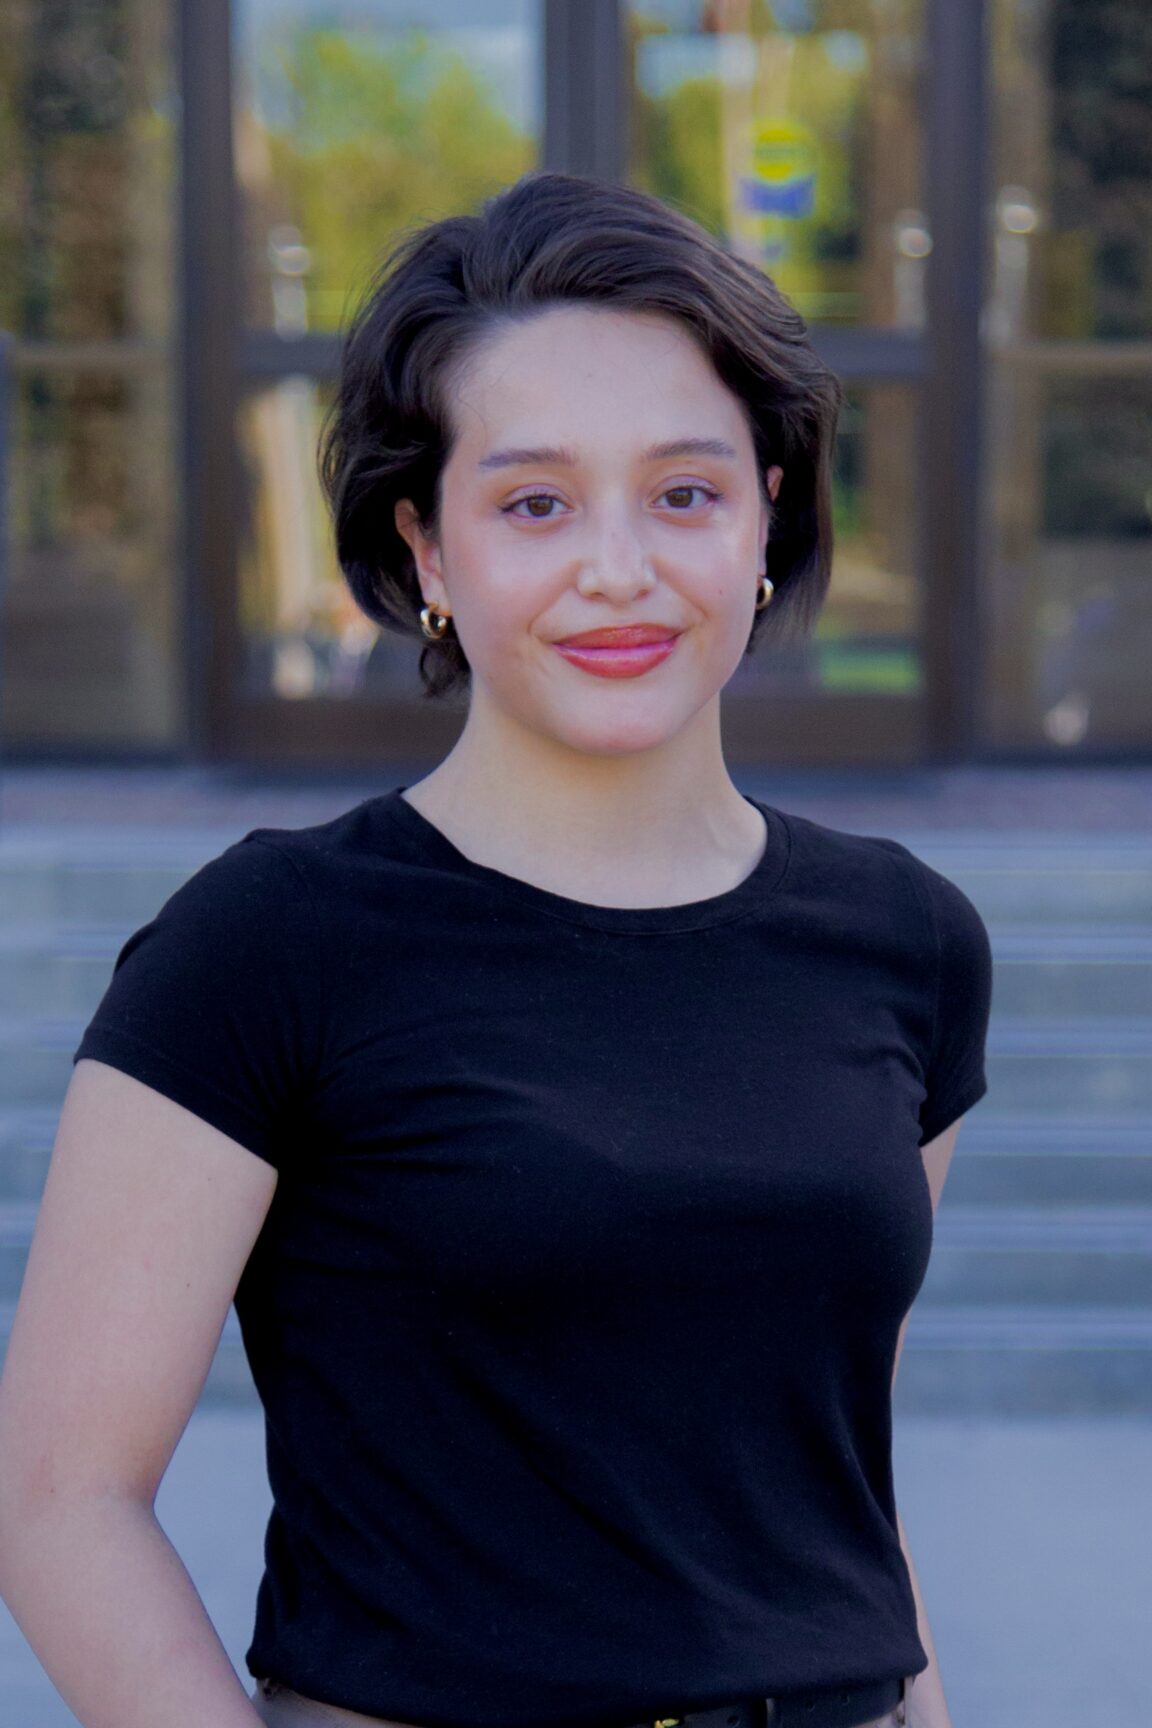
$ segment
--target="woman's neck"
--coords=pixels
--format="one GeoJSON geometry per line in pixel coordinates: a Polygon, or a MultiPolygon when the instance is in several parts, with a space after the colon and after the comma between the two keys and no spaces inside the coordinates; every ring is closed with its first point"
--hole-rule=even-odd
{"type": "Polygon", "coordinates": [[[710,897],[734,887],[755,869],[766,840],[764,819],[732,783],[716,738],[714,750],[701,747],[701,740],[680,740],[681,747],[614,757],[543,748],[488,750],[467,729],[448,756],[430,774],[406,787],[404,797],[470,859],[560,894],[618,905],[659,905],[710,897]]]}

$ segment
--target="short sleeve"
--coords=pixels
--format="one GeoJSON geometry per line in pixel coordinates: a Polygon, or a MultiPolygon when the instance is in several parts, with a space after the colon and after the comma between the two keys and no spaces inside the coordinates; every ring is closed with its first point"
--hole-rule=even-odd
{"type": "Polygon", "coordinates": [[[277,843],[249,834],[195,871],[121,947],[110,980],[71,1060],[92,1057],[119,1069],[168,1096],[279,1169],[297,1135],[300,1107],[317,1072],[324,1020],[323,950],[315,901],[301,868],[277,843]]]}
{"type": "Polygon", "coordinates": [[[983,1097],[988,1089],[985,1067],[987,1035],[991,1010],[993,967],[989,933],[977,908],[956,884],[921,861],[920,880],[925,886],[934,925],[937,962],[933,1037],[926,1069],[926,1095],[920,1107],[920,1146],[932,1141],[983,1097]]]}

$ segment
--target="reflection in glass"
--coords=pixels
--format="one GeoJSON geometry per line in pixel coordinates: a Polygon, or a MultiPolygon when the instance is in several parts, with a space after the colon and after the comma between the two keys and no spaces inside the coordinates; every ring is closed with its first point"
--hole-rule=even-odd
{"type": "Polygon", "coordinates": [[[361,697],[422,698],[417,662],[423,641],[418,632],[410,637],[380,629],[362,613],[352,598],[335,557],[330,518],[316,473],[317,442],[332,388],[305,377],[288,377],[249,393],[240,407],[239,438],[243,479],[239,563],[239,600],[242,652],[240,694],[257,697],[273,695],[287,699],[361,697]]]}
{"type": "Polygon", "coordinates": [[[174,513],[179,486],[174,468],[172,382],[164,361],[103,371],[29,370],[17,378],[11,431],[15,448],[9,483],[10,543],[4,626],[4,736],[24,744],[87,742],[107,745],[164,744],[177,728],[175,573],[178,566],[174,513]]]}
{"type": "Polygon", "coordinates": [[[1141,377],[1094,378],[1091,357],[1061,374],[1051,360],[1033,363],[1024,355],[1000,357],[991,395],[988,458],[994,529],[989,643],[990,687],[989,729],[999,744],[1048,744],[1065,752],[1083,744],[1141,748],[1152,735],[1152,677],[1148,674],[1152,635],[1152,368],[1141,377]]]}
{"type": "Polygon", "coordinates": [[[1146,0],[996,0],[992,11],[996,113],[994,156],[998,194],[993,212],[995,281],[989,310],[990,336],[1125,340],[1152,337],[1152,44],[1146,0]]]}
{"type": "Polygon", "coordinates": [[[239,562],[239,597],[243,658],[241,688],[244,694],[297,698],[365,693],[377,629],[354,604],[335,559],[329,518],[316,473],[316,452],[320,423],[332,392],[307,377],[288,377],[248,395],[241,406],[238,431],[244,479],[239,562]]]}
{"type": "Polygon", "coordinates": [[[990,535],[987,732],[999,746],[1045,745],[1066,753],[1080,747],[1142,747],[1152,735],[1152,680],[1148,673],[1148,645],[1152,638],[1152,68],[1145,0],[1114,0],[1107,6],[1070,0],[997,0],[993,10],[997,189],[991,210],[992,268],[983,327],[989,355],[985,446],[990,535]]]}
{"type": "Polygon", "coordinates": [[[1,627],[3,735],[14,746],[169,746],[177,735],[179,654],[174,620],[179,567],[175,525],[179,482],[174,460],[173,314],[178,132],[172,7],[157,0],[102,0],[101,5],[0,5],[0,325],[12,333],[12,396],[8,429],[10,545],[1,627]]]}
{"type": "Polygon", "coordinates": [[[633,0],[626,10],[633,96],[629,180],[681,206],[744,256],[766,269],[809,322],[918,327],[924,322],[924,273],[931,242],[923,209],[921,121],[917,104],[921,67],[921,0],[647,0],[633,0]]]}
{"type": "Polygon", "coordinates": [[[846,389],[835,456],[833,509],[835,541],[832,580],[825,606],[808,643],[772,645],[762,640],[736,673],[730,688],[744,692],[761,689],[917,695],[920,691],[919,619],[916,569],[917,501],[916,497],[917,399],[914,391],[901,385],[846,389]]]}
{"type": "Polygon", "coordinates": [[[103,0],[100,5],[0,6],[0,324],[18,338],[89,342],[128,338],[167,339],[171,327],[177,128],[174,122],[172,8],[155,0],[103,0]]]}
{"type": "Polygon", "coordinates": [[[236,74],[235,155],[243,207],[245,314],[248,325],[294,333],[305,329],[336,330],[345,322],[352,298],[399,229],[474,205],[533,166],[539,150],[541,0],[345,0],[235,0],[234,25],[236,74]]]}

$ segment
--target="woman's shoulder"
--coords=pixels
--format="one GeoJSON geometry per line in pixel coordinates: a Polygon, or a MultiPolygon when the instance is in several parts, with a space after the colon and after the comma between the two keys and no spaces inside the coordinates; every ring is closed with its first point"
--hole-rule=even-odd
{"type": "Polygon", "coordinates": [[[389,824],[381,819],[389,795],[369,796],[321,821],[297,827],[262,825],[252,828],[207,863],[208,871],[223,884],[227,880],[262,879],[270,888],[279,882],[287,893],[302,886],[315,896],[326,890],[340,892],[348,875],[364,864],[380,865],[399,852],[392,839],[389,824]]]}
{"type": "Polygon", "coordinates": [[[793,811],[780,812],[788,826],[793,854],[794,875],[823,881],[837,879],[847,888],[859,880],[859,872],[885,875],[918,875],[930,867],[903,842],[889,836],[840,828],[793,811]]]}
{"type": "Polygon", "coordinates": [[[961,884],[927,859],[910,844],[893,836],[842,829],[790,811],[786,818],[791,831],[793,855],[791,882],[794,891],[807,887],[825,898],[839,898],[862,913],[870,909],[899,919],[911,903],[937,943],[955,939],[987,945],[987,931],[980,911],[961,884]]]}

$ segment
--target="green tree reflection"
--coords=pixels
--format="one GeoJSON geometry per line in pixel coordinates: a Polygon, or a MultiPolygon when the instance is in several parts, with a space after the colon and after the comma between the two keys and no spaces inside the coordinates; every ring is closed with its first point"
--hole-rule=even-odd
{"type": "Polygon", "coordinates": [[[416,30],[390,42],[316,25],[298,30],[282,53],[281,72],[289,99],[283,119],[264,128],[271,182],[278,208],[285,205],[313,259],[308,281],[309,319],[312,328],[337,329],[367,269],[399,228],[440,214],[467,210],[533,165],[535,141],[516,126],[460,51],[426,32],[416,30]]]}

